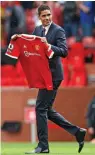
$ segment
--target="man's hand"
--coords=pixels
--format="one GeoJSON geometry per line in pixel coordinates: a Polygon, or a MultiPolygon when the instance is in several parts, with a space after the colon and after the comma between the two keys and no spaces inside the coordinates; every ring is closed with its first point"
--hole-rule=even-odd
{"type": "Polygon", "coordinates": [[[15,40],[22,35],[20,34],[14,34],[11,38],[11,40],[15,40]]]}
{"type": "Polygon", "coordinates": [[[88,133],[92,135],[93,133],[94,135],[94,129],[95,128],[92,127],[88,128],[88,133]]]}
{"type": "Polygon", "coordinates": [[[51,48],[51,45],[48,43],[46,38],[45,37],[41,37],[41,41],[45,43],[51,48]]]}
{"type": "Polygon", "coordinates": [[[41,37],[41,41],[47,43],[48,43],[46,37],[41,37]]]}

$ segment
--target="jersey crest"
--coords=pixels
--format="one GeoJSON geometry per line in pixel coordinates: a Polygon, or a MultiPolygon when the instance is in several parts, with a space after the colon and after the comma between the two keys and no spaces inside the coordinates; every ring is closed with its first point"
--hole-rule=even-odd
{"type": "Polygon", "coordinates": [[[35,45],[35,49],[38,51],[40,48],[40,46],[39,45],[35,45]]]}

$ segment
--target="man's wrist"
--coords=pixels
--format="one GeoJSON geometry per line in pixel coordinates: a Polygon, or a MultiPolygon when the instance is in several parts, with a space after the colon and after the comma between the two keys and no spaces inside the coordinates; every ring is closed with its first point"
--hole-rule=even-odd
{"type": "Polygon", "coordinates": [[[48,45],[51,50],[51,44],[48,44],[48,45]]]}

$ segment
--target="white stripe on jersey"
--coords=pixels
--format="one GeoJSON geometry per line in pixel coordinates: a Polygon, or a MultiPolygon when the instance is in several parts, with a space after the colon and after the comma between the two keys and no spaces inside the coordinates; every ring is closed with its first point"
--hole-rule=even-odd
{"type": "Polygon", "coordinates": [[[49,59],[53,57],[54,53],[53,51],[52,51],[49,57],[49,59]]]}
{"type": "Polygon", "coordinates": [[[31,35],[22,34],[21,33],[20,38],[30,41],[35,40],[37,38],[41,39],[43,38],[39,36],[31,35]],[[24,38],[27,37],[29,38],[24,38]]]}
{"type": "Polygon", "coordinates": [[[10,55],[6,53],[5,55],[6,55],[12,58],[17,59],[18,59],[18,57],[10,55]]]}
{"type": "Polygon", "coordinates": [[[48,43],[49,48],[48,46],[48,52],[51,48],[51,45],[49,44],[48,43]]]}

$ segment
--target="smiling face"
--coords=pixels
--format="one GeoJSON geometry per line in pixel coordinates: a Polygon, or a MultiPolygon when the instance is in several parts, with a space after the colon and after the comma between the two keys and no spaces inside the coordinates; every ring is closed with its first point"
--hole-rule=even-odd
{"type": "Polygon", "coordinates": [[[42,24],[44,27],[49,25],[51,23],[52,19],[51,11],[49,10],[45,10],[41,11],[41,12],[39,16],[40,21],[41,19],[42,24]]]}

